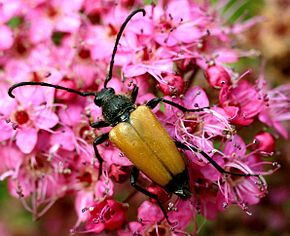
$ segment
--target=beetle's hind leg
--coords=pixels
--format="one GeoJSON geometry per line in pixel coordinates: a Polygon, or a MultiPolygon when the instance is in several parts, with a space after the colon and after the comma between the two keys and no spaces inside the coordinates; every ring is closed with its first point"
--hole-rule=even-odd
{"type": "Polygon", "coordinates": [[[175,140],[175,143],[177,147],[182,149],[185,150],[191,150],[197,153],[199,153],[205,158],[222,174],[226,174],[230,175],[239,176],[247,177],[252,176],[259,177],[259,175],[257,174],[243,173],[239,173],[228,171],[227,171],[224,169],[215,161],[205,152],[196,147],[197,146],[191,145],[186,145],[180,142],[175,140]]]}
{"type": "Polygon", "coordinates": [[[93,147],[94,149],[95,155],[99,163],[99,173],[98,177],[100,178],[100,177],[102,173],[102,169],[103,159],[99,153],[97,148],[97,144],[98,145],[106,141],[107,139],[108,141],[109,133],[110,132],[106,133],[105,133],[96,138],[93,143],[93,147]]]}
{"type": "Polygon", "coordinates": [[[133,187],[138,191],[151,198],[155,200],[156,200],[157,203],[162,211],[165,218],[170,225],[172,225],[173,224],[169,221],[167,213],[165,209],[162,204],[158,198],[159,197],[155,194],[154,194],[143,188],[137,184],[137,180],[139,176],[140,171],[134,166],[132,169],[131,173],[130,182],[133,187]]]}
{"type": "Polygon", "coordinates": [[[176,103],[169,100],[168,100],[161,98],[154,98],[147,102],[146,106],[150,107],[152,109],[156,107],[160,102],[163,102],[175,107],[184,112],[200,112],[206,109],[208,109],[211,107],[205,107],[193,109],[189,109],[181,105],[176,103]]]}

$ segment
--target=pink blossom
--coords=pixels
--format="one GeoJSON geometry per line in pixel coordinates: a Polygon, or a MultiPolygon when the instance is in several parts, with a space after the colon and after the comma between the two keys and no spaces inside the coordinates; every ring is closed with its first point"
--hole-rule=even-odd
{"type": "Polygon", "coordinates": [[[1,112],[5,114],[4,115],[5,119],[8,119],[16,130],[15,135],[16,140],[16,144],[20,149],[23,152],[27,154],[31,152],[35,146],[37,141],[37,134],[40,129],[48,130],[57,124],[58,118],[51,108],[50,108],[41,104],[46,101],[44,95],[40,89],[34,87],[27,89],[20,88],[15,92],[16,100],[12,100],[6,101],[7,103],[6,109],[1,112]]]}
{"type": "Polygon", "coordinates": [[[229,86],[223,86],[220,92],[219,98],[221,106],[225,111],[231,118],[231,123],[246,126],[253,122],[255,116],[259,114],[262,109],[262,102],[259,98],[258,92],[253,85],[251,85],[247,80],[242,79],[237,83],[236,87],[232,86],[228,87],[229,86]]]}
{"type": "Polygon", "coordinates": [[[290,96],[290,86],[288,85],[283,85],[274,89],[265,91],[263,87],[263,89],[261,93],[264,99],[263,108],[259,115],[259,120],[264,123],[271,127],[273,127],[282,137],[286,139],[288,138],[288,134],[287,130],[284,126],[283,123],[290,120],[290,104],[289,100],[290,96]]]}
{"type": "MultiPolygon", "coordinates": [[[[66,189],[62,186],[58,172],[54,171],[58,169],[58,162],[53,160],[53,161],[49,159],[49,152],[39,151],[43,148],[47,148],[47,143],[43,143],[48,134],[44,133],[40,135],[41,139],[39,139],[36,149],[32,153],[24,155],[22,153],[21,163],[16,170],[17,165],[10,169],[14,172],[13,177],[8,179],[8,187],[11,195],[20,199],[25,209],[31,212],[36,219],[46,213],[46,212],[54,203],[59,197],[63,196],[66,189]]],[[[14,156],[7,156],[8,160],[6,161],[13,161],[14,156]]]]}
{"type": "MultiPolygon", "coordinates": [[[[125,220],[125,213],[126,207],[112,199],[105,199],[105,200],[94,204],[88,208],[87,209],[90,216],[86,223],[84,232],[90,232],[99,233],[106,229],[107,230],[115,230],[119,228],[124,224],[125,220]]],[[[78,229],[74,229],[71,231],[75,232],[78,232],[78,229]]]]}
{"type": "Polygon", "coordinates": [[[30,13],[27,17],[27,21],[29,21],[31,25],[29,34],[30,38],[33,43],[37,43],[50,38],[53,32],[53,31],[57,31],[66,32],[72,33],[76,31],[80,25],[80,17],[78,13],[82,4],[82,0],[78,0],[70,1],[65,0],[60,2],[56,1],[52,1],[46,4],[42,4],[30,11],[30,13]]]}
{"type": "Polygon", "coordinates": [[[243,173],[258,174],[260,177],[253,176],[247,177],[243,177],[231,176],[226,178],[219,181],[219,186],[220,190],[224,197],[226,204],[232,203],[236,203],[243,209],[247,212],[247,204],[257,204],[260,200],[267,192],[267,186],[265,180],[261,175],[266,175],[270,174],[277,169],[278,166],[273,165],[274,169],[268,172],[263,171],[262,167],[267,164],[273,164],[268,162],[263,162],[259,156],[252,154],[246,154],[246,146],[242,139],[238,136],[236,134],[233,138],[225,143],[224,152],[223,158],[227,158],[227,162],[225,162],[224,167],[227,170],[238,173],[243,173]]]}

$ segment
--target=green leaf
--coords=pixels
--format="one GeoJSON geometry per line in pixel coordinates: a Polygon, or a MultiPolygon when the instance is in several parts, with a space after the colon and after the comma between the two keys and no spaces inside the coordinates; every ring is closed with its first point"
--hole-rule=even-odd
{"type": "Polygon", "coordinates": [[[150,5],[153,4],[157,5],[158,0],[144,0],[144,4],[146,5],[150,5]]]}
{"type": "Polygon", "coordinates": [[[18,27],[22,24],[23,20],[23,18],[18,16],[14,16],[16,17],[11,18],[7,23],[8,26],[13,29],[18,27]]]}
{"type": "Polygon", "coordinates": [[[63,32],[57,32],[59,31],[55,32],[52,34],[52,39],[53,43],[57,46],[60,46],[63,38],[65,35],[65,33],[63,32]]]}

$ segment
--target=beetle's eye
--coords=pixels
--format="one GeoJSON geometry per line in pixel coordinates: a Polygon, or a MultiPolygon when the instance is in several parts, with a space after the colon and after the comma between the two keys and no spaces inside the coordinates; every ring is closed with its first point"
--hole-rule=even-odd
{"type": "Polygon", "coordinates": [[[94,99],[94,102],[97,106],[101,107],[102,103],[102,99],[103,101],[101,94],[97,94],[94,99]]]}
{"type": "Polygon", "coordinates": [[[115,94],[115,93],[114,89],[109,87],[108,89],[107,87],[107,93],[110,94],[115,94]]]}

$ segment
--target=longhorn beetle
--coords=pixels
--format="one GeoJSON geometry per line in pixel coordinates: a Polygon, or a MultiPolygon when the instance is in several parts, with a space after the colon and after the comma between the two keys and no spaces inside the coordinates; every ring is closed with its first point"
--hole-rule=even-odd
{"type": "Polygon", "coordinates": [[[8,93],[10,97],[15,98],[12,92],[15,88],[28,85],[35,85],[51,87],[80,95],[84,97],[90,96],[94,96],[94,102],[97,106],[101,107],[104,120],[90,123],[91,128],[98,128],[112,126],[111,131],[103,134],[95,139],[93,143],[94,151],[99,164],[99,178],[102,172],[102,166],[103,160],[98,151],[97,146],[109,139],[113,143],[121,150],[134,165],[131,174],[130,182],[134,188],[151,198],[156,200],[162,211],[166,219],[170,224],[166,211],[157,195],[150,192],[141,186],[137,184],[139,173],[141,171],[154,182],[165,189],[168,193],[174,193],[182,199],[188,199],[191,195],[187,170],[183,159],[177,148],[185,150],[190,150],[199,153],[211,163],[220,173],[238,176],[258,176],[254,174],[236,173],[225,170],[206,153],[193,145],[186,145],[178,141],[173,141],[151,110],[161,102],[166,103],[177,108],[183,112],[199,112],[209,108],[189,109],[171,101],[161,98],[154,98],[145,105],[137,106],[134,104],[136,100],[138,92],[138,88],[135,84],[130,98],[124,95],[115,94],[114,88],[107,87],[108,82],[112,79],[112,72],[114,64],[114,58],[117,51],[118,43],[127,24],[135,14],[142,12],[144,17],[146,13],[144,9],[138,9],[131,12],[123,23],[117,35],[111,59],[109,66],[109,70],[104,83],[104,88],[98,92],[84,92],[64,87],[43,82],[20,82],[10,87],[8,93]]]}

